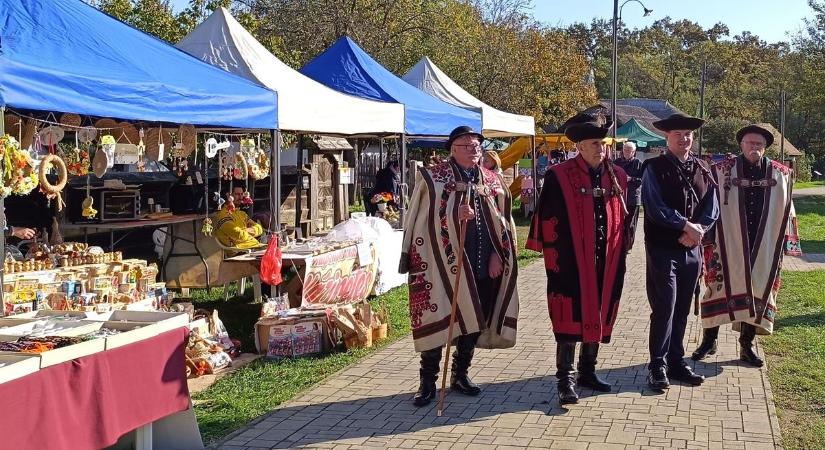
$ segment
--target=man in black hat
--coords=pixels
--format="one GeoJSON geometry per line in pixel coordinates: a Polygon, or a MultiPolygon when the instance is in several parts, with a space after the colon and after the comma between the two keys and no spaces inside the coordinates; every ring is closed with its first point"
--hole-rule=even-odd
{"type": "Polygon", "coordinates": [[[713,175],[723,187],[719,192],[721,208],[720,218],[714,229],[712,244],[705,247],[706,294],[701,303],[701,314],[704,327],[703,340],[691,357],[698,361],[716,352],[716,343],[720,325],[730,323],[740,331],[740,359],[751,366],[761,367],[764,361],[754,352],[753,343],[756,333],[772,334],[776,310],[776,296],[780,285],[779,273],[792,205],[791,194],[791,169],[766,157],[764,152],[774,141],[774,135],[764,127],[754,124],[740,129],[735,135],[742,152],[739,156],[721,162],[713,166],[713,175]]]}
{"type": "Polygon", "coordinates": [[[610,127],[593,122],[569,124],[564,134],[576,144],[579,153],[576,157],[549,168],[545,175],[544,183],[528,237],[527,248],[543,253],[546,268],[548,305],[557,346],[556,359],[559,399],[561,404],[577,403],[576,384],[602,392],[609,392],[612,386],[597,376],[595,371],[600,343],[609,343],[617,316],[625,272],[624,223],[626,213],[623,197],[627,185],[625,173],[606,159],[607,149],[605,137],[610,127]],[[576,342],[582,342],[578,365],[578,378],[574,369],[576,342]]]}
{"type": "Polygon", "coordinates": [[[719,209],[714,182],[705,163],[692,155],[691,150],[695,130],[702,126],[704,120],[680,114],[676,114],[653,123],[655,127],[666,133],[668,152],[663,155],[646,161],[642,184],[642,201],[645,209],[644,226],[647,258],[646,271],[647,294],[652,310],[649,337],[650,360],[648,382],[651,388],[658,390],[669,388],[671,378],[692,385],[701,385],[705,378],[694,373],[684,360],[683,340],[693,296],[700,274],[702,253],[700,245],[705,231],[715,223],[719,215],[719,209]]]}
{"type": "Polygon", "coordinates": [[[641,201],[641,189],[642,163],[636,156],[636,144],[633,142],[625,142],[622,147],[622,156],[615,161],[615,164],[623,169],[628,178],[628,190],[626,198],[627,202],[628,216],[625,222],[626,242],[626,247],[627,251],[631,250],[634,244],[637,224],[641,201]]]}
{"type": "Polygon", "coordinates": [[[462,277],[457,298],[457,312],[453,330],[456,348],[452,364],[451,390],[471,396],[480,394],[480,388],[469,379],[468,372],[476,348],[508,348],[515,344],[518,311],[517,270],[515,242],[515,227],[511,214],[511,200],[509,192],[498,175],[480,165],[483,136],[469,127],[464,126],[454,129],[445,146],[452,153],[449,160],[430,167],[419,169],[406,220],[399,273],[408,273],[409,303],[415,350],[421,352],[420,385],[413,401],[416,406],[428,405],[435,396],[442,349],[447,340],[458,258],[463,258],[462,277]],[[463,254],[459,251],[461,222],[466,222],[465,244],[463,254]]]}

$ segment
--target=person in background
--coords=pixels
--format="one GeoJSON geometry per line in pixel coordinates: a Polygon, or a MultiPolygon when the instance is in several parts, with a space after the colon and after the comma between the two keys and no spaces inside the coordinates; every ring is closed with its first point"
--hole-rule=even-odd
{"type": "Polygon", "coordinates": [[[615,164],[623,169],[628,178],[627,182],[628,184],[626,200],[626,204],[628,211],[628,216],[625,222],[625,239],[626,249],[629,253],[634,244],[637,224],[641,201],[642,162],[636,156],[636,144],[633,142],[624,142],[622,149],[622,157],[615,160],[615,164]]]}
{"type": "Polygon", "coordinates": [[[33,238],[36,233],[34,229],[23,227],[8,227],[5,231],[5,237],[8,238],[12,237],[16,238],[20,240],[29,240],[33,238]]]}
{"type": "Polygon", "coordinates": [[[245,190],[243,186],[235,185],[232,191],[232,201],[227,200],[222,206],[220,210],[216,212],[212,219],[214,226],[213,236],[225,247],[232,247],[240,249],[248,249],[258,247],[261,245],[257,238],[263,234],[263,227],[257,222],[250,219],[246,212],[241,209],[241,201],[245,190]]]}
{"type": "Polygon", "coordinates": [[[399,163],[395,160],[390,160],[384,168],[380,169],[376,174],[375,184],[368,192],[365,200],[365,204],[368,215],[375,215],[378,210],[377,205],[370,200],[377,194],[388,192],[392,194],[393,198],[387,205],[397,208],[397,200],[400,194],[400,180],[399,163]]]}
{"type": "Polygon", "coordinates": [[[491,150],[484,152],[483,159],[483,166],[487,169],[501,176],[503,172],[501,168],[501,161],[499,156],[497,152],[491,150]]]}

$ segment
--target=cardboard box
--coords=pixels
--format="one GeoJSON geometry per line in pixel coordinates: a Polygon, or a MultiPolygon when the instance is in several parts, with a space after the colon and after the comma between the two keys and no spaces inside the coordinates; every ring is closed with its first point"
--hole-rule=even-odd
{"type": "Polygon", "coordinates": [[[99,328],[98,323],[84,320],[78,321],[64,321],[49,319],[41,319],[35,321],[16,325],[8,327],[0,328],[0,340],[5,341],[15,341],[21,337],[26,336],[33,336],[37,337],[48,336],[78,336],[94,332],[99,328]]]}
{"type": "Polygon", "coordinates": [[[327,322],[325,316],[315,316],[317,317],[279,318],[261,318],[256,325],[255,331],[256,337],[256,346],[259,352],[271,358],[293,357],[309,355],[329,351],[333,345],[329,338],[327,322]]]}
{"type": "Polygon", "coordinates": [[[156,323],[124,322],[103,322],[99,324],[101,328],[106,328],[120,330],[122,333],[105,338],[105,349],[107,350],[119,347],[150,338],[156,336],[160,333],[160,326],[156,323]]]}
{"type": "Polygon", "coordinates": [[[40,369],[40,358],[35,355],[24,354],[5,352],[0,352],[0,383],[4,383],[33,373],[40,369]]]}
{"type": "Polygon", "coordinates": [[[105,350],[105,339],[95,339],[77,344],[49,351],[39,354],[40,358],[40,369],[89,355],[105,350]]]}

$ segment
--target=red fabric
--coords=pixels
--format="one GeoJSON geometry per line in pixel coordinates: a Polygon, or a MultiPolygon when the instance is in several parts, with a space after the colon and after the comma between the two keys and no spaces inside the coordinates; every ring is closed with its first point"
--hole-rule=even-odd
{"type": "Polygon", "coordinates": [[[171,414],[186,410],[189,406],[189,394],[185,374],[184,348],[187,330],[182,327],[146,340],[42,369],[38,372],[0,385],[0,409],[3,413],[0,422],[0,447],[19,450],[28,449],[73,450],[98,449],[114,444],[123,434],[171,414]]]}
{"type": "MultiPolygon", "coordinates": [[[[608,236],[602,298],[599,302],[595,270],[595,230],[594,207],[592,198],[586,199],[580,195],[580,189],[590,188],[590,180],[587,167],[582,157],[578,156],[572,163],[555,166],[551,168],[557,176],[566,205],[576,205],[575,210],[570,212],[570,230],[573,237],[573,247],[579,273],[582,326],[581,335],[584,342],[600,342],[603,335],[602,324],[607,324],[608,307],[600,308],[600,304],[609,305],[619,261],[622,242],[623,213],[621,209],[621,200],[615,196],[610,196],[606,206],[608,218],[608,236]]],[[[606,172],[601,178],[602,188],[612,191],[612,181],[606,172]]],[[[622,188],[626,190],[626,177],[616,168],[617,177],[622,188]]],[[[554,329],[565,333],[554,323],[554,329]]]]}
{"type": "Polygon", "coordinates": [[[273,236],[269,243],[266,251],[262,258],[260,266],[260,278],[263,283],[273,286],[280,284],[282,281],[281,271],[282,267],[282,254],[278,244],[278,238],[273,236]]]}

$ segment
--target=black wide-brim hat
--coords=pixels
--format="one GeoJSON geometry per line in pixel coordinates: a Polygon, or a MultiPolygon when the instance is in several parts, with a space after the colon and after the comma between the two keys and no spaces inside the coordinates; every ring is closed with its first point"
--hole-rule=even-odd
{"type": "Polygon", "coordinates": [[[736,141],[740,144],[745,135],[750,133],[754,133],[762,135],[766,140],[766,148],[771,146],[774,141],[774,137],[772,133],[768,130],[756,124],[752,124],[742,128],[736,132],[736,141]]]}
{"type": "Polygon", "coordinates": [[[566,137],[575,143],[590,139],[604,139],[607,135],[610,129],[610,125],[599,125],[597,122],[588,122],[574,123],[567,126],[564,133],[566,137]]]}
{"type": "Polygon", "coordinates": [[[654,127],[662,131],[668,132],[674,130],[695,130],[701,127],[706,122],[702,119],[690,116],[680,113],[676,113],[664,119],[653,122],[654,127]]]}
{"type": "Polygon", "coordinates": [[[471,135],[476,137],[483,142],[485,138],[481,133],[475,131],[472,127],[468,126],[459,126],[454,129],[450,134],[448,140],[446,141],[445,148],[447,151],[451,151],[451,147],[453,142],[459,137],[467,135],[471,135]]]}

